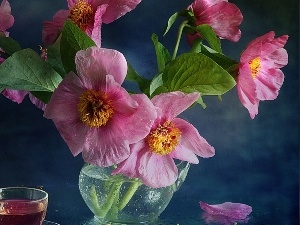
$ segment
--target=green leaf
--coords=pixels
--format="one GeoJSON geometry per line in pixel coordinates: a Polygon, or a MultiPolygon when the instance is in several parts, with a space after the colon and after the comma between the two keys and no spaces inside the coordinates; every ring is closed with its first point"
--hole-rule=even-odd
{"type": "Polygon", "coordinates": [[[128,65],[128,69],[126,77],[126,80],[132,81],[137,83],[139,87],[142,92],[149,96],[149,92],[150,80],[147,79],[139,75],[133,68],[129,63],[128,65]]]}
{"type": "Polygon", "coordinates": [[[163,85],[162,74],[161,72],[160,74],[156,75],[152,80],[150,86],[150,96],[152,96],[152,95],[157,88],[163,85]]]}
{"type": "Polygon", "coordinates": [[[158,41],[158,36],[156,34],[152,34],[151,38],[154,44],[157,60],[158,67],[158,71],[161,72],[163,71],[167,63],[171,61],[171,56],[167,49],[158,41]]]}
{"type": "Polygon", "coordinates": [[[204,39],[200,37],[196,39],[195,39],[192,44],[192,47],[190,52],[198,53],[201,52],[202,42],[204,39]]]}
{"type": "Polygon", "coordinates": [[[78,51],[81,50],[86,50],[88,47],[95,46],[95,44],[93,40],[87,35],[77,26],[73,23],[71,21],[67,20],[64,25],[63,27],[61,40],[60,47],[61,57],[64,68],[67,74],[71,71],[76,72],[75,60],[75,56],[78,51]]]}
{"type": "Polygon", "coordinates": [[[53,92],[48,92],[42,91],[44,92],[36,91],[37,92],[33,91],[30,93],[33,95],[44,103],[46,103],[46,105],[49,101],[51,97],[53,92]]]}
{"type": "Polygon", "coordinates": [[[21,50],[21,48],[18,42],[9,37],[0,37],[0,48],[4,50],[6,54],[11,55],[17,51],[21,50]]]}
{"type": "Polygon", "coordinates": [[[228,72],[231,72],[236,69],[236,68],[239,63],[236,61],[228,57],[221,53],[215,51],[207,46],[203,45],[201,45],[201,53],[207,56],[212,59],[219,65],[228,72]]]}
{"type": "Polygon", "coordinates": [[[48,47],[47,50],[47,61],[52,67],[54,69],[63,77],[65,77],[66,73],[64,67],[62,63],[60,52],[60,37],[59,37],[54,44],[48,47]]]}
{"type": "Polygon", "coordinates": [[[181,13],[177,12],[173,14],[168,20],[165,30],[163,35],[166,35],[169,30],[174,23],[179,16],[180,18],[180,14],[181,13]]]}
{"type": "Polygon", "coordinates": [[[236,82],[231,75],[210,58],[200,53],[185,53],[180,56],[174,60],[167,66],[162,75],[164,86],[170,91],[182,91],[188,93],[196,91],[203,95],[219,95],[223,94],[235,86],[236,82]]]}
{"type": "Polygon", "coordinates": [[[206,105],[204,102],[202,97],[201,96],[197,99],[197,103],[201,105],[203,109],[206,109],[207,106],[206,105]]]}
{"type": "Polygon", "coordinates": [[[174,13],[168,20],[163,36],[164,34],[165,36],[175,22],[179,17],[184,17],[189,23],[194,24],[196,20],[192,11],[187,9],[184,9],[179,12],[174,13]]]}
{"type": "Polygon", "coordinates": [[[201,34],[201,36],[205,38],[211,47],[211,48],[217,52],[222,52],[220,39],[217,36],[213,30],[212,27],[206,24],[203,24],[196,27],[195,30],[201,34]]]}
{"type": "Polygon", "coordinates": [[[41,56],[31,49],[25,49],[15,53],[10,57],[5,60],[0,66],[0,85],[7,87],[11,89],[19,90],[38,91],[42,91],[53,92],[58,85],[62,79],[60,75],[46,62],[41,58],[41,56]]]}
{"type": "Polygon", "coordinates": [[[157,87],[151,95],[151,99],[152,98],[156,95],[160,95],[159,94],[168,92],[168,89],[164,86],[160,86],[158,87],[157,87]]]}

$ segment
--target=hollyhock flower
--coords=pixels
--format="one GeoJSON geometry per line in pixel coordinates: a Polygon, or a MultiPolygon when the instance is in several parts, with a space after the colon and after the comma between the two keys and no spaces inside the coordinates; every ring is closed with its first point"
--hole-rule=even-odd
{"type": "Polygon", "coordinates": [[[84,51],[79,51],[76,55],[75,61],[78,73],[78,75],[71,72],[65,77],[54,92],[46,107],[44,115],[47,118],[52,119],[61,135],[68,145],[74,157],[81,152],[83,157],[86,162],[102,167],[110,166],[119,163],[127,158],[130,153],[129,145],[142,139],[148,134],[156,116],[156,112],[154,107],[149,98],[142,94],[130,95],[121,85],[125,78],[127,71],[127,63],[123,55],[119,51],[108,49],[103,49],[96,47],[92,47],[84,51]]]}
{"type": "Polygon", "coordinates": [[[68,6],[69,10],[61,10],[56,13],[53,18],[53,21],[45,21],[43,29],[43,40],[46,45],[50,45],[54,42],[57,35],[58,30],[60,30],[67,19],[69,19],[73,22],[82,30],[93,39],[98,46],[101,46],[101,27],[102,23],[106,24],[110,23],[134,9],[142,0],[113,0],[115,1],[107,0],[68,0],[68,6]]]}
{"type": "Polygon", "coordinates": [[[196,155],[203,157],[209,157],[213,156],[215,151],[213,147],[209,145],[205,139],[201,137],[196,128],[191,124],[182,119],[176,117],[194,103],[199,97],[199,93],[185,94],[181,92],[173,92],[169,93],[164,93],[156,96],[152,99],[152,103],[156,106],[157,116],[149,134],[148,134],[146,138],[135,144],[131,145],[131,155],[115,169],[112,174],[121,174],[133,178],[140,178],[144,184],[155,188],[168,186],[174,183],[178,176],[178,171],[173,158],[196,164],[199,162],[196,155]]]}
{"type": "Polygon", "coordinates": [[[240,203],[238,203],[227,202],[220,204],[210,205],[204,202],[200,201],[199,203],[201,208],[202,209],[207,213],[211,215],[218,215],[223,216],[234,219],[245,219],[252,211],[252,207],[248,205],[240,203]]]}
{"type": "MultiPolygon", "coordinates": [[[[241,35],[241,31],[238,27],[241,23],[243,19],[242,14],[239,9],[235,4],[227,2],[229,0],[196,0],[187,8],[192,10],[196,19],[196,25],[207,24],[211,26],[216,34],[221,38],[236,42],[240,39],[241,35]]],[[[193,40],[199,37],[199,33],[194,35],[187,35],[188,41],[192,45],[193,40]]]]}
{"type": "Polygon", "coordinates": [[[288,64],[288,56],[287,51],[283,48],[288,39],[288,35],[284,35],[274,39],[275,33],[272,31],[257,38],[250,43],[241,55],[237,80],[237,89],[239,98],[241,102],[248,110],[252,119],[258,114],[259,101],[264,100],[272,100],[276,99],[284,80],[284,73],[279,69],[288,64]]]}

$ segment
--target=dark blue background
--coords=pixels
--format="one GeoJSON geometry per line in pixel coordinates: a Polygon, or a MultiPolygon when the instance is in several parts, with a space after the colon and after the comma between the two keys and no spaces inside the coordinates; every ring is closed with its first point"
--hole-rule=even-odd
{"type": "MultiPolygon", "coordinates": [[[[238,60],[240,53],[251,40],[272,30],[279,36],[285,34],[290,36],[286,48],[289,54],[289,64],[283,68],[285,79],[278,98],[273,101],[261,102],[258,116],[252,121],[247,111],[239,102],[235,88],[223,96],[223,102],[214,97],[204,97],[207,106],[205,110],[198,106],[182,115],[197,127],[199,131],[216,149],[216,155],[210,159],[200,159],[200,165],[192,165],[186,181],[182,187],[175,195],[170,204],[161,217],[168,224],[204,224],[198,202],[203,201],[213,204],[229,201],[246,203],[254,207],[248,224],[295,225],[299,223],[299,57],[299,0],[287,0],[283,2],[278,0],[250,0],[238,1],[233,1],[241,10],[245,18],[241,26],[242,38],[238,43],[223,41],[223,52],[238,60]]],[[[43,112],[32,105],[27,98],[20,106],[10,101],[0,95],[0,186],[43,186],[50,196],[50,201],[47,219],[58,222],[62,225],[81,224],[93,217],[81,198],[77,185],[79,172],[83,164],[81,156],[73,157],[51,121],[43,118],[43,112]]],[[[102,47],[119,49],[140,74],[149,77],[156,73],[156,62],[150,35],[154,33],[158,34],[161,41],[173,52],[176,31],[175,26],[164,39],[161,34],[169,16],[192,2],[185,0],[143,0],[141,4],[132,12],[109,25],[103,25],[102,47]]],[[[38,50],[38,46],[41,42],[41,32],[43,20],[50,20],[56,11],[68,7],[64,0],[41,1],[21,1],[11,0],[12,11],[15,18],[15,24],[10,30],[10,36],[20,41],[23,48],[30,47],[38,50]]],[[[182,42],[183,50],[187,47],[183,38],[182,42]]]]}

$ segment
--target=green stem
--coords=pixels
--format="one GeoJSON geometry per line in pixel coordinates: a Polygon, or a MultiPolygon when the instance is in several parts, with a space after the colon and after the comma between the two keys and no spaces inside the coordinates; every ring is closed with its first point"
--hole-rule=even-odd
{"type": "Polygon", "coordinates": [[[103,218],[104,218],[109,210],[110,210],[115,199],[118,194],[123,183],[123,181],[118,182],[114,183],[107,197],[106,202],[102,205],[101,209],[101,213],[102,212],[100,217],[103,218]]]}
{"type": "Polygon", "coordinates": [[[123,183],[123,181],[121,181],[113,184],[109,193],[104,204],[101,207],[99,204],[98,198],[96,194],[95,186],[94,185],[92,186],[90,194],[93,207],[94,207],[95,215],[103,219],[111,208],[113,203],[114,202],[116,197],[119,196],[119,192],[121,187],[123,183]]]}
{"type": "Polygon", "coordinates": [[[175,59],[178,51],[180,41],[182,33],[183,30],[185,26],[188,22],[186,19],[185,21],[183,21],[179,27],[177,38],[176,44],[174,50],[172,58],[173,61],[175,59]]]}
{"type": "Polygon", "coordinates": [[[120,192],[118,192],[113,202],[112,206],[110,210],[109,217],[107,217],[107,219],[112,220],[113,220],[117,219],[119,210],[118,208],[118,204],[120,196],[120,192]]]}
{"type": "Polygon", "coordinates": [[[92,185],[90,191],[90,197],[92,206],[94,210],[95,215],[99,215],[101,210],[98,199],[95,187],[95,185],[92,185]]]}
{"type": "Polygon", "coordinates": [[[129,187],[129,188],[121,200],[118,207],[120,211],[121,210],[124,209],[125,205],[126,206],[133,196],[138,188],[142,183],[140,181],[136,180],[133,182],[132,182],[130,186],[129,187]]]}

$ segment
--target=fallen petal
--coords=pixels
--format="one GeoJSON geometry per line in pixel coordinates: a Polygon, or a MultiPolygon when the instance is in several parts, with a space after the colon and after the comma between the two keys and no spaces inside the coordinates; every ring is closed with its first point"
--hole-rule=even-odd
{"type": "Polygon", "coordinates": [[[249,219],[248,217],[244,219],[239,219],[231,218],[226,216],[220,215],[213,215],[206,212],[204,212],[201,217],[202,217],[206,224],[210,224],[227,225],[231,225],[243,223],[244,224],[248,223],[249,219]]]}
{"type": "Polygon", "coordinates": [[[200,201],[199,203],[201,208],[206,212],[209,214],[214,215],[222,215],[230,218],[239,219],[245,219],[252,211],[252,207],[245,204],[239,203],[226,202],[221,204],[211,205],[208,204],[200,201]]]}

